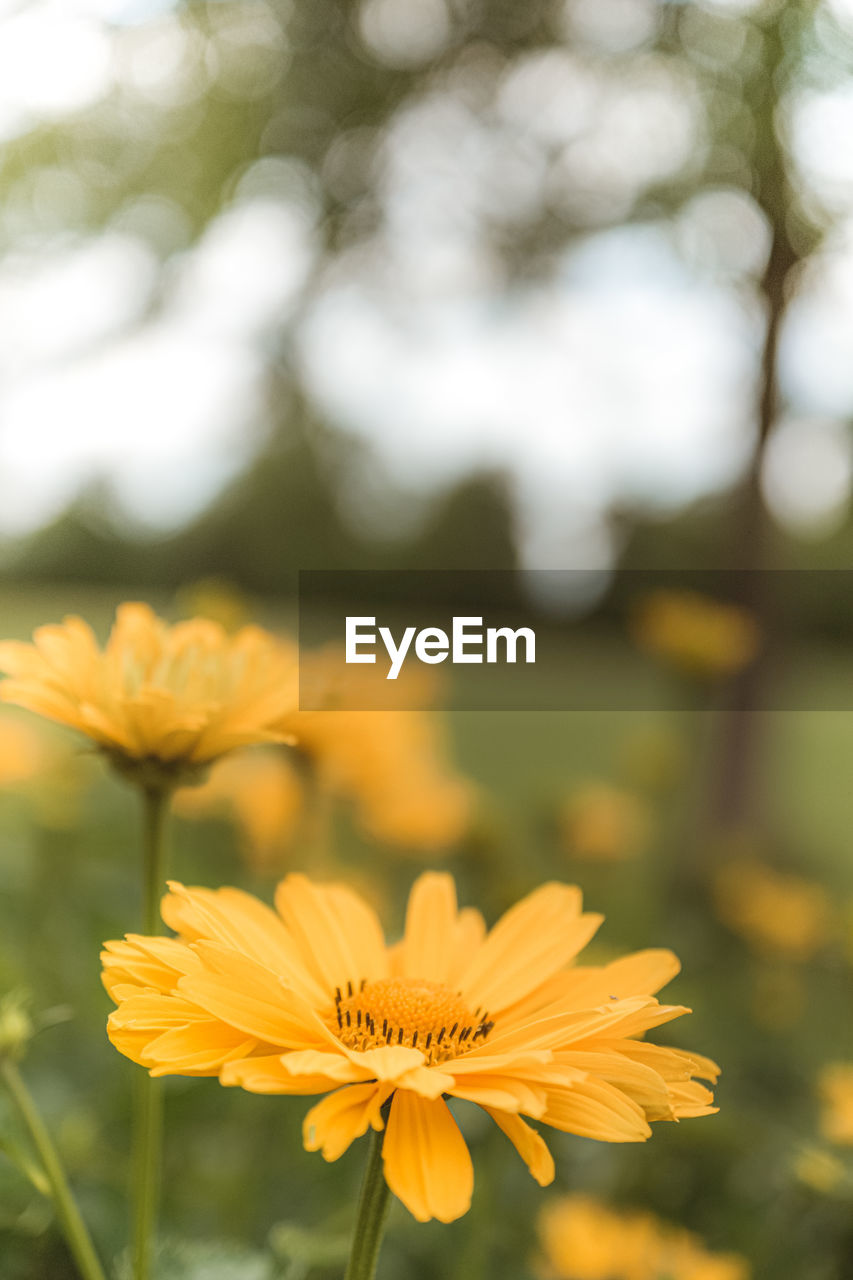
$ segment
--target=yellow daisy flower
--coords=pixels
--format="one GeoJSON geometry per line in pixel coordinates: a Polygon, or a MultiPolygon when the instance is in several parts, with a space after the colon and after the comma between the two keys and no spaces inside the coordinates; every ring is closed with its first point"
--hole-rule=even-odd
{"type": "Polygon", "coordinates": [[[453,1221],[468,1210],[474,1181],[470,1154],[445,1098],[477,1103],[490,1114],[543,1186],[554,1178],[554,1163],[544,1140],[523,1116],[566,1132],[610,1142],[640,1142],[651,1136],[650,1121],[712,1114],[712,1093],[694,1077],[714,1081],[719,1069],[706,1058],[639,1039],[646,1031],[689,1011],[660,1003],[653,994],[678,972],[678,961],[669,951],[646,950],[601,967],[572,967],[602,918],[583,912],[578,888],[547,883],[508,911],[490,932],[476,909],[458,910],[453,879],[447,875],[427,872],[412,887],[402,941],[388,947],[374,911],[341,883],[319,886],[298,874],[279,884],[274,910],[237,889],[206,890],[173,883],[161,909],[176,938],[133,936],[105,944],[104,983],[118,1007],[108,1020],[109,1037],[118,1050],[156,1075],[212,1076],[255,1093],[326,1095],[305,1117],[304,1145],[333,1161],[370,1128],[382,1133],[385,1181],[418,1220],[453,1221]]]}
{"type": "Polygon", "coordinates": [[[835,1062],[827,1065],[821,1070],[818,1081],[818,1090],[822,1106],[820,1121],[820,1132],[826,1140],[835,1144],[849,1146],[853,1145],[853,1062],[835,1062]]]}
{"type": "Polygon", "coordinates": [[[688,676],[699,679],[718,679],[730,676],[744,668],[755,658],[760,646],[760,631],[754,618],[745,610],[693,591],[659,590],[651,593],[642,603],[633,620],[634,637],[639,646],[660,658],[688,676]]]}
{"type": "Polygon", "coordinates": [[[239,830],[243,852],[253,869],[260,872],[279,869],[299,828],[305,803],[302,781],[296,769],[280,750],[263,749],[230,756],[217,763],[203,784],[179,789],[175,796],[174,809],[182,817],[194,820],[222,814],[233,818],[239,830]]]}
{"type": "Polygon", "coordinates": [[[721,921],[759,950],[769,954],[784,955],[799,961],[807,960],[824,946],[835,932],[831,900],[828,892],[821,885],[794,874],[778,871],[757,861],[744,859],[723,865],[714,877],[714,896],[716,911],[721,921]]]}
{"type": "Polygon", "coordinates": [[[543,1252],[543,1273],[558,1280],[664,1280],[747,1280],[751,1270],[744,1258],[732,1253],[721,1254],[709,1252],[695,1235],[641,1210],[617,1210],[586,1194],[563,1196],[546,1206],[539,1219],[539,1237],[543,1252]]]}
{"type": "Polygon", "coordinates": [[[39,627],[31,644],[15,641],[0,642],[0,667],[9,677],[0,686],[0,697],[81,732],[97,744],[120,769],[137,777],[147,768],[153,783],[161,785],[171,776],[199,769],[235,748],[258,742],[288,740],[279,723],[297,701],[295,655],[258,627],[246,627],[231,637],[220,624],[199,618],[169,626],[144,603],[120,605],[107,645],[101,650],[89,625],[79,617],[67,617],[62,624],[39,627]]]}
{"type": "Polygon", "coordinates": [[[558,812],[559,833],[566,851],[571,856],[589,861],[616,862],[632,858],[644,850],[648,843],[651,826],[649,811],[640,798],[628,791],[604,782],[591,781],[579,785],[562,803],[558,812]]]}

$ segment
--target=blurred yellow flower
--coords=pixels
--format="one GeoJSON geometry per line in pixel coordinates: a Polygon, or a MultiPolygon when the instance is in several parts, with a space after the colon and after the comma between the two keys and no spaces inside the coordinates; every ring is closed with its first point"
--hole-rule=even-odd
{"type": "Polygon", "coordinates": [[[826,1140],[839,1145],[853,1146],[853,1062],[835,1062],[824,1067],[819,1075],[818,1090],[822,1105],[820,1120],[820,1132],[826,1140]]]}
{"type": "Polygon", "coordinates": [[[448,849],[464,835],[471,822],[476,798],[474,786],[452,769],[444,726],[437,713],[427,705],[435,695],[435,677],[416,670],[402,675],[389,695],[391,706],[380,709],[357,710],[363,696],[375,708],[373,684],[363,685],[363,671],[343,668],[341,654],[334,646],[300,653],[300,680],[310,691],[308,703],[323,710],[300,710],[286,716],[281,727],[294,735],[296,751],[309,762],[313,783],[353,802],[356,820],[369,836],[389,845],[434,853],[448,849]]]}
{"type": "Polygon", "coordinates": [[[798,1180],[812,1189],[823,1194],[832,1193],[844,1184],[847,1178],[845,1167],[838,1158],[827,1151],[815,1146],[802,1148],[796,1155],[793,1164],[794,1173],[798,1180]]]}
{"type": "Polygon", "coordinates": [[[384,711],[337,711],[298,713],[291,722],[298,739],[297,749],[312,759],[322,785],[353,800],[358,821],[369,834],[382,842],[435,851],[445,849],[461,838],[470,823],[474,798],[473,786],[453,772],[447,761],[447,750],[439,717],[425,709],[384,711]]]}
{"type": "Polygon", "coordinates": [[[0,719],[0,788],[13,790],[37,776],[45,763],[45,744],[36,730],[30,725],[8,715],[3,715],[0,719]]]}
{"type": "Polygon", "coordinates": [[[539,1219],[539,1237],[543,1255],[542,1273],[557,1280],[748,1280],[750,1268],[744,1259],[734,1254],[715,1254],[707,1251],[700,1240],[690,1232],[662,1221],[646,1211],[614,1209],[590,1196],[578,1194],[557,1199],[545,1207],[539,1219]]]}
{"type": "Polygon", "coordinates": [[[120,606],[106,647],[100,650],[89,626],[79,617],[69,617],[61,624],[37,628],[31,644],[14,641],[0,642],[0,668],[10,676],[0,686],[0,699],[29,709],[86,734],[121,769],[140,775],[147,769],[152,784],[162,785],[165,781],[205,765],[239,746],[286,739],[287,735],[277,726],[296,699],[295,656],[260,628],[248,627],[229,637],[221,625],[201,618],[169,626],[145,604],[130,603],[120,606]]]}
{"type": "Polygon", "coordinates": [[[825,945],[834,931],[834,920],[829,896],[822,886],[795,875],[778,872],[758,862],[744,860],[731,862],[719,870],[715,878],[714,893],[718,916],[727,926],[760,950],[786,955],[795,960],[805,960],[825,945]]]}
{"type": "Polygon", "coordinates": [[[0,790],[20,794],[26,799],[31,813],[42,826],[61,828],[72,825],[76,819],[80,800],[90,781],[88,765],[89,761],[43,733],[31,723],[18,719],[17,714],[4,712],[0,717],[0,790]]]}
{"type": "Polygon", "coordinates": [[[652,593],[641,603],[633,620],[633,635],[639,646],[667,662],[680,671],[694,678],[713,679],[732,675],[750,663],[759,650],[760,634],[756,621],[744,610],[692,591],[659,590],[652,593]]]}
{"type": "Polygon", "coordinates": [[[334,1161],[369,1128],[382,1132],[385,1180],[417,1219],[450,1221],[467,1212],[473,1189],[472,1158],[444,1098],[472,1101],[487,1110],[543,1186],[555,1176],[552,1158],[541,1136],[522,1115],[567,1132],[611,1142],[639,1142],[651,1136],[650,1122],[713,1113],[712,1094],[696,1077],[713,1082],[719,1070],[709,1059],[642,1040],[643,1033],[688,1011],[659,1003],[653,996],[680,968],[670,951],[643,951],[602,967],[573,968],[573,961],[600,924],[601,916],[582,913],[580,890],[550,882],[512,908],[489,933],[478,910],[458,910],[452,877],[428,872],[412,888],[402,942],[388,947],[374,911],[344,884],[316,885],[302,875],[291,875],[278,886],[275,911],[238,889],[205,890],[173,884],[161,910],[177,938],[131,936],[105,944],[104,983],[118,1007],[109,1018],[109,1037],[121,1052],[156,1075],[219,1076],[222,1083],[269,1094],[326,1094],[304,1120],[304,1145],[334,1161]]]}
{"type": "Polygon", "coordinates": [[[181,788],[175,795],[174,810],[182,817],[197,819],[213,815],[223,815],[234,819],[241,834],[245,857],[255,869],[262,871],[280,864],[298,827],[304,804],[303,782],[282,751],[252,750],[227,757],[215,764],[208,778],[199,786],[181,788]]]}
{"type": "Polygon", "coordinates": [[[563,845],[569,854],[578,858],[599,861],[620,861],[636,855],[642,851],[648,842],[651,824],[648,809],[636,795],[605,782],[589,782],[579,785],[562,805],[557,819],[563,845]]]}
{"type": "MultiPolygon", "coordinates": [[[[301,653],[302,680],[313,678],[331,709],[318,711],[289,709],[277,726],[283,736],[291,736],[295,753],[254,751],[218,762],[203,786],[178,791],[175,810],[190,819],[219,813],[233,818],[242,832],[246,856],[260,869],[274,867],[300,831],[300,816],[315,797],[309,794],[314,788],[352,802],[357,822],[370,837],[391,845],[434,854],[447,850],[463,836],[471,821],[475,799],[475,787],[452,769],[443,725],[436,712],[419,706],[410,709],[361,711],[342,707],[344,696],[357,697],[357,686],[338,687],[339,669],[325,651],[301,653]]],[[[406,698],[429,697],[428,686],[407,689],[406,698]]]]}

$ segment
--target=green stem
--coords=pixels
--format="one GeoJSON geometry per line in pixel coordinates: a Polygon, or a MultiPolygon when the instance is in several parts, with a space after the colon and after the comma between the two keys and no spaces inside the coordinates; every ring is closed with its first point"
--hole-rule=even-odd
{"type": "Polygon", "coordinates": [[[389,1189],[384,1176],[382,1157],[383,1132],[371,1131],[369,1156],[361,1189],[358,1212],[349,1261],[344,1280],[374,1280],[379,1252],[389,1207],[389,1189]]]}
{"type": "Polygon", "coordinates": [[[160,932],[160,901],[165,885],[165,829],[171,792],[163,788],[146,788],[143,792],[143,885],[144,893],[142,926],[144,934],[153,935],[160,932]]]}
{"type": "MultiPolygon", "coordinates": [[[[163,1100],[161,1082],[152,1078],[147,1073],[137,1075],[134,1105],[133,1202],[134,1207],[133,1266],[134,1280],[148,1280],[159,1204],[163,1122],[163,1100]]],[[[143,932],[149,936],[159,933],[159,905],[165,882],[165,827],[170,796],[164,788],[146,788],[143,792],[143,932]]]]}
{"type": "Polygon", "coordinates": [[[28,1130],[42,1165],[58,1220],[70,1251],[84,1280],[105,1280],[105,1276],[90,1236],[72,1195],[60,1158],[36,1105],[25,1084],[16,1064],[9,1059],[1,1059],[0,1073],[24,1123],[28,1130]]]}

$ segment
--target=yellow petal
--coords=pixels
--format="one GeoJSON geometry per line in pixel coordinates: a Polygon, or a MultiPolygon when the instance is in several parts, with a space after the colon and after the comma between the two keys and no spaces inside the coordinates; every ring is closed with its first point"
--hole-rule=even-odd
{"type": "Polygon", "coordinates": [[[298,947],[303,964],[327,996],[333,996],[336,986],[344,986],[350,980],[355,988],[365,979],[371,980],[388,975],[388,961],[381,928],[375,914],[359,896],[342,885],[315,886],[305,876],[294,874],[282,881],[276,892],[276,906],[298,947]]]}
{"type": "Polygon", "coordinates": [[[162,899],[162,913],[164,921],[187,941],[204,940],[220,942],[277,973],[309,1000],[319,1002],[325,998],[325,993],[311,977],[301,960],[298,948],[275,912],[253,896],[235,889],[210,890],[186,887],[177,882],[170,882],[170,892],[162,899]]]}
{"type": "Polygon", "coordinates": [[[250,1092],[266,1094],[310,1095],[338,1089],[340,1082],[325,1075],[295,1075],[284,1068],[282,1055],[260,1055],[226,1063],[219,1074],[220,1082],[226,1086],[239,1086],[250,1092]]]}
{"type": "Polygon", "coordinates": [[[515,1146],[535,1180],[542,1186],[548,1185],[553,1181],[555,1174],[554,1160],[542,1136],[518,1116],[487,1107],[486,1109],[498,1126],[515,1146]]]}
{"type": "Polygon", "coordinates": [[[374,1083],[349,1086],[330,1094],[308,1112],[303,1123],[303,1137],[305,1148],[310,1151],[320,1150],[327,1161],[336,1160],[344,1153],[355,1139],[363,1135],[371,1125],[380,1130],[382,1126],[380,1111],[388,1092],[387,1088],[374,1083]]]}
{"type": "Polygon", "coordinates": [[[383,1147],[385,1176],[390,1188],[419,1222],[434,1218],[447,1223],[461,1217],[470,1206],[473,1189],[473,1165],[465,1142],[445,1102],[440,1099],[431,1101],[399,1089],[393,1096],[383,1147]]]}
{"type": "Polygon", "coordinates": [[[581,893],[576,887],[550,883],[536,890],[507,912],[490,932],[461,978],[460,987],[464,994],[491,1013],[505,1009],[532,991],[565,966],[586,944],[603,919],[597,915],[581,915],[581,893]]]}
{"type": "Polygon", "coordinates": [[[673,952],[665,949],[647,949],[621,958],[599,968],[578,968],[572,971],[571,998],[577,1005],[596,1005],[614,997],[619,999],[640,995],[654,995],[680,972],[680,962],[673,952]]]}
{"type": "Polygon", "coordinates": [[[353,1063],[343,1051],[327,1052],[315,1050],[291,1051],[281,1056],[282,1067],[284,1071],[294,1076],[314,1075],[323,1076],[340,1084],[362,1081],[369,1077],[371,1073],[353,1063]]]}
{"type": "Polygon", "coordinates": [[[442,873],[425,873],[415,882],[409,897],[404,937],[401,952],[401,972],[403,976],[422,978],[426,975],[434,982],[445,982],[453,953],[454,932],[458,915],[455,886],[452,877],[442,873]]]}
{"type": "Polygon", "coordinates": [[[500,1075],[496,1073],[488,1073],[483,1075],[469,1074],[454,1082],[451,1092],[454,1097],[475,1103],[487,1109],[496,1108],[503,1112],[512,1113],[523,1112],[534,1117],[541,1116],[546,1108],[546,1091],[510,1075],[500,1075]]]}
{"type": "Polygon", "coordinates": [[[549,1090],[547,1110],[541,1118],[543,1122],[564,1131],[606,1142],[633,1142],[644,1141],[651,1136],[651,1130],[640,1107],[614,1087],[600,1081],[590,1080],[576,1083],[566,1089],[549,1090]]]}
{"type": "Polygon", "coordinates": [[[207,962],[203,970],[178,979],[177,990],[183,997],[207,1013],[261,1041],[287,1048],[313,1047],[325,1043],[330,1037],[314,1014],[295,993],[284,987],[275,976],[245,958],[222,952],[221,956],[223,963],[216,966],[210,963],[211,944],[196,944],[207,962]]]}
{"type": "Polygon", "coordinates": [[[114,1000],[125,999],[127,995],[118,996],[118,990],[125,986],[134,986],[141,989],[155,989],[163,993],[172,992],[180,974],[194,971],[200,967],[199,958],[187,947],[177,939],[163,938],[147,938],[129,934],[124,941],[107,941],[101,954],[102,966],[102,979],[108,992],[114,1000]]]}
{"type": "Polygon", "coordinates": [[[140,1064],[148,1066],[153,1076],[172,1074],[191,1075],[216,1075],[228,1059],[245,1057],[255,1049],[257,1041],[217,1021],[209,1020],[170,1029],[148,1043],[140,1054],[140,1064]]]}

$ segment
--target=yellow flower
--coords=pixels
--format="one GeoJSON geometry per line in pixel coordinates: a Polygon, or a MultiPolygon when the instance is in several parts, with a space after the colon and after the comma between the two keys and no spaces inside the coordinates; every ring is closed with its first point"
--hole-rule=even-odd
{"type": "Polygon", "coordinates": [[[554,1178],[554,1162],[542,1137],[522,1116],[567,1132],[611,1142],[644,1142],[651,1134],[650,1121],[712,1114],[712,1094],[695,1077],[714,1081],[719,1069],[704,1057],[644,1042],[643,1033],[688,1011],[659,1003],[653,995],[680,967],[668,951],[644,951],[601,967],[574,968],[572,963],[602,920],[583,912],[578,888],[548,883],[512,908],[489,933],[477,910],[458,910],[452,877],[430,872],[419,878],[410,894],[403,940],[389,948],[373,910],[343,884],[318,886],[299,874],[278,885],[275,911],[236,889],[205,890],[173,884],[161,910],[177,938],[132,936],[105,944],[104,983],[118,1006],[109,1019],[109,1036],[118,1050],[156,1075],[218,1075],[222,1083],[261,1093],[326,1095],[305,1117],[304,1144],[333,1161],[370,1127],[382,1132],[385,1176],[391,1189],[419,1220],[455,1220],[470,1207],[474,1173],[469,1151],[444,1098],[475,1102],[491,1115],[543,1186],[554,1178]]]}
{"type": "MultiPolygon", "coordinates": [[[[438,725],[427,711],[357,711],[295,712],[287,717],[286,724],[297,737],[296,753],[310,762],[312,780],[326,793],[352,800],[356,819],[367,835],[388,844],[435,853],[447,849],[464,834],[472,815],[473,787],[453,772],[443,759],[438,725]]],[[[275,865],[294,838],[311,789],[304,769],[283,753],[254,752],[218,762],[203,786],[177,792],[175,811],[191,819],[219,813],[233,817],[241,831],[248,859],[261,868],[275,865]]]]}
{"type": "Polygon", "coordinates": [[[180,816],[192,819],[223,813],[234,818],[240,831],[247,860],[257,870],[265,870],[279,864],[298,828],[304,800],[301,780],[293,766],[280,751],[258,750],[227,757],[216,764],[203,785],[181,788],[175,795],[174,809],[180,816]]]}
{"type": "Polygon", "coordinates": [[[650,594],[643,602],[634,618],[633,633],[639,645],[693,678],[714,679],[732,675],[750,663],[759,651],[760,634],[755,620],[744,610],[692,591],[659,590],[650,594]]]}
{"type": "Polygon", "coordinates": [[[299,749],[314,760],[323,784],[353,799],[357,820],[370,835],[383,842],[433,850],[446,848],[460,839],[470,822],[473,802],[473,786],[453,772],[446,760],[446,750],[438,717],[424,709],[383,711],[345,710],[298,714],[292,721],[299,749]]]}
{"type": "Polygon", "coordinates": [[[91,780],[89,759],[69,748],[67,741],[57,741],[58,735],[48,735],[31,723],[20,720],[15,712],[9,713],[4,710],[0,718],[0,791],[7,791],[23,797],[33,817],[42,826],[60,829],[73,826],[77,820],[80,802],[91,780]]]}
{"type": "Polygon", "coordinates": [[[45,762],[46,753],[43,741],[31,725],[12,718],[8,713],[0,717],[0,788],[13,790],[37,777],[45,762]]]}
{"type": "Polygon", "coordinates": [[[845,1167],[837,1157],[825,1150],[815,1146],[807,1146],[797,1152],[793,1160],[793,1172],[801,1183],[822,1194],[830,1194],[842,1187],[846,1179],[845,1167]]]}
{"type": "Polygon", "coordinates": [[[820,1131],[826,1140],[839,1145],[853,1146],[853,1062],[837,1062],[825,1066],[819,1076],[818,1089],[822,1104],[822,1110],[820,1118],[820,1131]]]}
{"type": "Polygon", "coordinates": [[[650,823],[647,809],[634,794],[604,782],[589,782],[576,788],[563,805],[559,817],[560,832],[567,852],[574,857],[596,861],[620,861],[638,854],[646,845],[649,835],[650,823]]]}
{"type": "Polygon", "coordinates": [[[235,748],[254,743],[285,740],[287,735],[277,726],[296,699],[295,657],[259,628],[247,627],[230,637],[219,624],[199,618],[169,627],[145,604],[131,603],[120,606],[107,645],[100,650],[89,626],[81,618],[69,617],[61,624],[38,628],[31,644],[14,641],[0,642],[0,668],[10,676],[0,687],[0,697],[81,732],[98,745],[119,768],[161,783],[177,774],[202,767],[235,748]]]}
{"type": "Polygon", "coordinates": [[[368,835],[384,843],[432,853],[445,850],[460,840],[470,825],[475,802],[475,787],[452,768],[442,722],[426,704],[435,696],[435,680],[420,671],[402,674],[396,688],[386,691],[393,705],[369,710],[356,709],[362,697],[375,708],[375,686],[363,686],[364,669],[344,668],[340,652],[333,646],[314,651],[303,651],[300,657],[300,679],[310,705],[326,709],[298,711],[286,717],[283,727],[295,735],[297,751],[308,760],[318,785],[353,802],[356,820],[368,835]]]}
{"type": "Polygon", "coordinates": [[[717,913],[726,925],[760,950],[785,955],[797,960],[806,960],[823,946],[834,930],[830,900],[822,886],[795,875],[782,873],[753,861],[734,861],[720,869],[715,878],[714,890],[717,913]]]}
{"type": "Polygon", "coordinates": [[[707,1251],[698,1238],[685,1230],[661,1221],[649,1212],[615,1210],[589,1196],[577,1194],[563,1197],[548,1204],[540,1216],[539,1233],[546,1273],[561,1280],[747,1280],[750,1272],[745,1260],[734,1254],[714,1254],[707,1251]]]}

